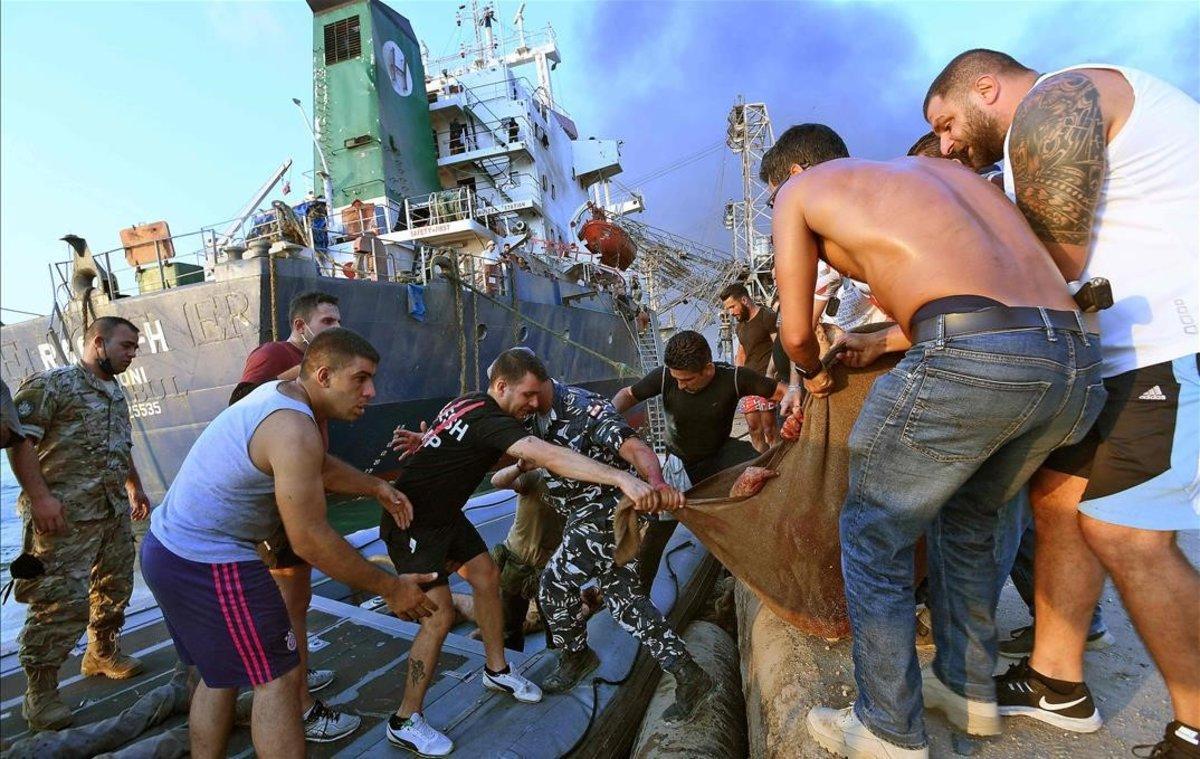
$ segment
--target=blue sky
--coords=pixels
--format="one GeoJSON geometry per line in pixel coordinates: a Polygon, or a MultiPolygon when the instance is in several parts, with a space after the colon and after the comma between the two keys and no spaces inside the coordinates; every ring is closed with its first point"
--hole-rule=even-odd
{"type": "MultiPolygon", "coordinates": [[[[302,196],[311,166],[310,139],[290,99],[299,96],[311,111],[311,13],[302,2],[146,3],[0,2],[0,306],[45,314],[50,296],[46,263],[66,257],[58,238],[68,232],[87,237],[94,251],[117,247],[120,227],[165,218],[177,234],[231,218],[283,158],[294,157],[291,201],[302,196]]],[[[799,121],[824,121],[842,132],[853,154],[877,159],[900,155],[925,128],[919,106],[928,83],[950,56],[979,45],[1002,49],[1039,71],[1094,60],[1140,67],[1200,98],[1200,4],[1193,2],[950,3],[738,2],[530,2],[525,10],[528,29],[554,22],[564,60],[555,73],[556,95],[586,135],[623,138],[626,183],[723,139],[726,112],[738,94],[767,103],[777,132],[799,121]]],[[[738,164],[725,150],[643,185],[648,222],[727,249],[729,242],[719,218],[725,201],[739,192],[738,164]]],[[[455,50],[454,3],[393,3],[437,56],[455,50]]],[[[509,20],[518,3],[505,1],[498,9],[509,20]]],[[[5,311],[6,323],[24,318],[5,311]]]]}

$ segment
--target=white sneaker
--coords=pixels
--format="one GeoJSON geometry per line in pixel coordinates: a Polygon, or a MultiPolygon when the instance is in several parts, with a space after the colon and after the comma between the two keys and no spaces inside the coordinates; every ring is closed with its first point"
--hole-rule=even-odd
{"type": "Polygon", "coordinates": [[[307,686],[310,693],[314,693],[326,687],[334,681],[335,674],[332,670],[324,670],[308,669],[306,677],[307,686]]]}
{"type": "Polygon", "coordinates": [[[819,745],[835,755],[852,759],[929,759],[929,748],[910,749],[894,745],[876,736],[857,717],[852,706],[839,710],[819,706],[809,711],[806,720],[808,733],[819,745]]]}
{"type": "Polygon", "coordinates": [[[524,703],[536,703],[541,701],[543,697],[541,688],[526,678],[517,674],[509,666],[509,672],[493,675],[485,668],[482,680],[485,688],[509,693],[518,701],[524,703]]]}
{"type": "Polygon", "coordinates": [[[980,736],[991,736],[1001,734],[1002,730],[999,708],[997,702],[988,702],[969,699],[956,693],[942,682],[934,673],[930,664],[921,669],[923,702],[926,708],[940,710],[955,727],[971,735],[980,736]]]}
{"type": "Polygon", "coordinates": [[[387,739],[391,744],[410,751],[422,757],[439,757],[449,755],[453,750],[454,746],[450,738],[430,725],[419,712],[415,712],[406,720],[393,713],[389,720],[387,730],[387,739]]]}
{"type": "Polygon", "coordinates": [[[335,711],[329,708],[321,700],[316,700],[304,719],[305,740],[308,742],[321,743],[333,742],[354,732],[361,724],[361,717],[335,711]]]}

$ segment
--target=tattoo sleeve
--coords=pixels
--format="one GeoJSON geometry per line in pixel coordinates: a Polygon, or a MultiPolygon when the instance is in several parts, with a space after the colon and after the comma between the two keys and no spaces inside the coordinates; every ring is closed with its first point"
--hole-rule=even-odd
{"type": "Polygon", "coordinates": [[[1029,92],[1015,113],[1009,145],[1017,204],[1040,239],[1047,244],[1087,246],[1106,169],[1106,138],[1098,91],[1089,78],[1079,72],[1066,72],[1047,79],[1029,92]]]}

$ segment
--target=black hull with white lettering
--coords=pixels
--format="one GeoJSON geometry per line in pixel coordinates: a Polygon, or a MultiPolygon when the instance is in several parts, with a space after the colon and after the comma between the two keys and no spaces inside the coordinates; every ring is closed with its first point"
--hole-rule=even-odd
{"type": "MultiPolygon", "coordinates": [[[[204,426],[226,407],[247,355],[260,343],[288,337],[288,300],[301,291],[319,289],[339,297],[344,326],[364,335],[381,353],[376,400],[359,422],[331,424],[331,450],[359,467],[383,475],[396,471],[397,459],[386,447],[397,424],[416,425],[431,418],[450,398],[485,385],[486,367],[500,351],[521,343],[541,355],[557,377],[609,395],[633,380],[639,356],[629,326],[607,294],[517,270],[508,293],[493,300],[453,286],[446,280],[431,281],[423,290],[425,313],[423,322],[408,314],[413,291],[405,284],[318,276],[312,260],[277,259],[273,277],[266,257],[219,264],[209,281],[111,301],[93,293],[94,313],[126,317],[141,329],[139,356],[119,379],[130,401],[134,430],[134,458],[151,501],[158,503],[204,426]]],[[[50,318],[41,318],[4,326],[0,344],[0,376],[14,391],[24,377],[77,356],[82,334],[82,315],[77,300],[66,315],[66,327],[54,330],[62,350],[52,345],[50,318]]]]}

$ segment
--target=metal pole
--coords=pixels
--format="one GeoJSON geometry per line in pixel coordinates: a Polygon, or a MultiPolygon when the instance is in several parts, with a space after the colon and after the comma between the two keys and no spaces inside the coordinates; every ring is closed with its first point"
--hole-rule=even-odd
{"type": "Polygon", "coordinates": [[[164,267],[160,251],[160,241],[156,239],[155,242],[156,257],[157,265],[160,277],[161,290],[167,290],[164,267]]]}
{"type": "Polygon", "coordinates": [[[300,111],[303,119],[310,132],[315,147],[322,165],[323,171],[319,173],[323,181],[323,189],[327,203],[331,209],[334,205],[332,176],[325,155],[313,124],[309,119],[299,99],[294,97],[292,101],[300,111]]]}

